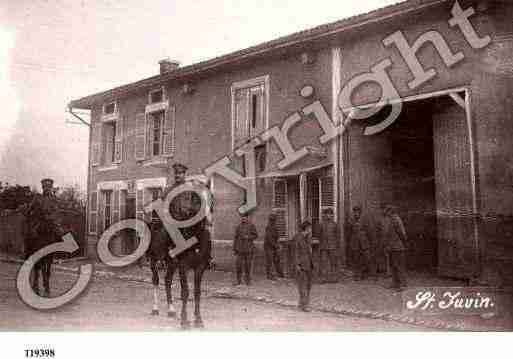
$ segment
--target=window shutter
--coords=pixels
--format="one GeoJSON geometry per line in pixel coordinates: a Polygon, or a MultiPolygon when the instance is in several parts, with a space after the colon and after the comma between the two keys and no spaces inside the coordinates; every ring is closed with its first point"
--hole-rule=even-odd
{"type": "Polygon", "coordinates": [[[249,89],[240,89],[235,92],[235,122],[234,127],[235,143],[235,147],[239,146],[246,142],[249,138],[250,133],[249,132],[249,103],[250,93],[249,89]]]}
{"type": "Polygon", "coordinates": [[[105,192],[103,191],[99,191],[98,194],[98,201],[97,230],[97,234],[100,234],[99,235],[103,233],[104,225],[104,221],[105,201],[105,192]]]}
{"type": "Polygon", "coordinates": [[[154,140],[153,136],[154,136],[153,132],[154,124],[153,117],[151,113],[148,113],[146,116],[146,157],[148,158],[153,156],[153,144],[154,140]]]}
{"type": "Polygon", "coordinates": [[[135,150],[135,156],[136,160],[144,160],[146,156],[146,136],[147,138],[146,129],[146,115],[143,113],[137,113],[136,116],[136,127],[135,150]]]}
{"type": "Polygon", "coordinates": [[[300,214],[301,222],[303,222],[307,217],[308,210],[307,206],[308,200],[308,190],[307,175],[306,173],[302,173],[299,177],[299,181],[300,205],[300,214]]]}
{"type": "Polygon", "coordinates": [[[92,234],[96,234],[97,232],[97,219],[98,203],[97,192],[95,191],[90,193],[89,212],[90,210],[89,223],[89,233],[92,234]]]}
{"type": "Polygon", "coordinates": [[[96,166],[100,165],[101,145],[101,135],[102,123],[100,122],[95,122],[92,124],[91,131],[92,131],[91,138],[91,162],[92,166],[96,166]]]}
{"type": "Polygon", "coordinates": [[[266,105],[265,96],[265,87],[263,84],[259,86],[252,88],[250,92],[250,118],[252,122],[250,125],[251,131],[250,135],[253,137],[257,136],[265,130],[265,122],[266,112],[265,103],[266,105]]]}
{"type": "Polygon", "coordinates": [[[175,132],[176,110],[175,106],[170,106],[165,112],[164,118],[163,133],[163,156],[173,156],[175,151],[175,132]]]}
{"type": "Polygon", "coordinates": [[[144,207],[144,189],[137,189],[136,192],[136,218],[139,219],[143,220],[145,218],[144,207]]]}
{"type": "Polygon", "coordinates": [[[321,206],[321,214],[324,209],[329,208],[333,210],[335,205],[334,190],[334,184],[332,176],[325,176],[320,178],[320,184],[321,206]]]}
{"type": "Polygon", "coordinates": [[[125,191],[120,191],[119,194],[119,219],[122,220],[126,219],[126,198],[127,192],[125,191]]]}
{"type": "Polygon", "coordinates": [[[121,163],[123,159],[123,128],[124,122],[122,117],[120,117],[116,122],[115,144],[114,153],[114,162],[117,163],[121,163]]]}
{"type": "Polygon", "coordinates": [[[275,179],[273,189],[273,211],[277,216],[277,225],[280,238],[288,238],[288,222],[287,199],[287,183],[285,179],[275,179]]]}
{"type": "Polygon", "coordinates": [[[114,141],[113,143],[114,135],[114,127],[111,125],[107,125],[103,127],[104,136],[105,140],[105,147],[104,164],[108,165],[112,163],[113,161],[114,141]]]}
{"type": "Polygon", "coordinates": [[[112,214],[112,224],[113,224],[117,223],[120,219],[120,209],[119,205],[120,191],[116,189],[113,192],[112,214]]]}

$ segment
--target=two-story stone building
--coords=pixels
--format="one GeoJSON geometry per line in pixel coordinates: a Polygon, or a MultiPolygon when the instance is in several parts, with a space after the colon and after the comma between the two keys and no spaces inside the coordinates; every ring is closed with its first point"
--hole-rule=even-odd
{"type": "MultiPolygon", "coordinates": [[[[70,109],[91,109],[91,126],[88,183],[88,222],[89,242],[92,248],[103,230],[120,219],[134,217],[150,219],[143,211],[143,205],[155,198],[166,183],[166,174],[162,166],[169,160],[186,163],[191,175],[201,175],[206,168],[227,155],[232,169],[244,176],[248,165],[234,151],[257,135],[262,143],[254,148],[258,207],[251,215],[262,236],[268,212],[273,209],[280,214],[280,231],[283,238],[290,238],[302,218],[310,217],[317,224],[322,208],[332,207],[341,226],[342,260],[346,259],[344,226],[354,205],[360,204],[373,223],[379,223],[379,206],[385,202],[397,205],[413,244],[409,251],[410,267],[438,268],[441,275],[468,277],[484,273],[491,263],[510,263],[513,258],[512,208],[513,204],[512,94],[513,84],[513,4],[507,1],[410,0],[365,14],[321,26],[203,62],[183,67],[171,61],[162,61],[159,75],[70,102],[70,109]],[[355,85],[351,94],[352,106],[374,105],[383,95],[386,87],[394,89],[395,97],[387,96],[387,105],[365,120],[354,120],[344,133],[327,141],[321,140],[328,135],[316,115],[304,110],[318,100],[337,127],[354,108],[341,108],[341,91],[349,85],[355,85]],[[285,158],[275,137],[261,134],[278,125],[296,151],[303,151],[301,159],[283,169],[277,164],[285,158]],[[401,114],[384,130],[369,136],[369,126],[380,123],[399,106],[401,114]]],[[[216,199],[213,233],[217,248],[232,237],[238,218],[237,209],[245,202],[244,191],[222,176],[215,175],[209,180],[216,199]]]]}

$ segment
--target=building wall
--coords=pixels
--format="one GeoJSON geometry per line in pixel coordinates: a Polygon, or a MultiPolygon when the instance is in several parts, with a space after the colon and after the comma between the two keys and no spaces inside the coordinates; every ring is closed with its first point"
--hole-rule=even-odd
{"type": "MultiPolygon", "coordinates": [[[[471,115],[475,152],[476,180],[478,211],[480,216],[478,229],[481,263],[513,261],[512,231],[513,188],[509,185],[513,175],[511,157],[512,147],[508,144],[512,134],[512,100],[513,66],[511,62],[513,47],[512,3],[506,2],[489,2],[488,7],[475,6],[474,2],[460,2],[463,8],[473,3],[477,14],[470,18],[479,36],[491,35],[492,43],[482,50],[471,48],[458,29],[449,27],[447,22],[451,16],[450,10],[455,2],[449,1],[442,6],[419,13],[397,18],[380,26],[379,30],[356,34],[353,39],[341,39],[337,45],[341,48],[341,70],[342,86],[359,74],[370,71],[372,66],[384,59],[390,59],[392,63],[388,73],[401,97],[410,96],[465,86],[470,89],[471,115]],[[382,42],[384,38],[398,30],[402,31],[410,44],[422,34],[430,30],[436,30],[446,39],[453,52],[462,51],[466,58],[451,68],[447,67],[432,45],[423,46],[416,54],[426,70],[432,66],[439,75],[416,89],[409,89],[408,84],[414,77],[395,46],[385,47],[382,42]]],[[[347,209],[356,201],[376,202],[376,198],[355,198],[354,185],[362,189],[370,184],[363,178],[356,175],[352,168],[360,162],[363,167],[368,167],[366,153],[373,153],[384,146],[381,142],[386,138],[378,137],[366,139],[359,149],[362,152],[346,154],[350,160],[345,172],[349,174],[348,178],[350,193],[346,192],[347,209]]],[[[380,96],[380,87],[367,82],[353,93],[353,101],[355,105],[375,102],[380,96]]],[[[363,131],[362,122],[350,131],[363,131]]],[[[386,151],[379,154],[386,161],[386,151]]],[[[350,135],[348,141],[354,141],[355,137],[350,135]]],[[[503,278],[508,276],[503,273],[498,276],[503,278]]]]}
{"type": "MultiPolygon", "coordinates": [[[[341,47],[340,79],[342,87],[355,76],[369,71],[372,66],[387,58],[393,63],[387,71],[401,97],[467,86],[471,94],[471,112],[475,149],[476,183],[480,218],[479,235],[483,258],[513,258],[513,255],[503,255],[505,248],[511,248],[513,191],[510,186],[512,174],[512,151],[508,141],[511,137],[512,79],[511,71],[512,45],[512,5],[506,2],[489,2],[488,8],[475,7],[477,13],[471,20],[479,35],[491,35],[494,42],[483,50],[472,49],[458,29],[449,27],[450,11],[454,2],[448,1],[441,5],[365,27],[365,31],[355,31],[323,44],[324,49],[315,53],[316,61],[309,65],[302,64],[297,53],[261,60],[227,71],[221,71],[193,82],[195,93],[183,94],[181,84],[165,84],[171,103],[176,105],[176,151],[173,159],[189,166],[191,174],[197,174],[210,164],[231,152],[231,101],[230,88],[233,83],[264,75],[270,75],[269,125],[274,126],[315,99],[319,98],[330,115],[332,106],[332,61],[331,46],[341,47]],[[407,83],[413,79],[412,74],[395,46],[385,47],[382,42],[384,38],[398,30],[402,31],[410,43],[427,31],[436,30],[446,39],[453,53],[462,51],[466,58],[451,68],[447,67],[432,45],[421,47],[417,55],[426,69],[432,67],[438,72],[437,76],[418,88],[410,89],[407,83]],[[304,85],[312,85],[316,91],[312,99],[304,99],[298,93],[304,85]]],[[[124,180],[166,176],[162,169],[141,166],[134,160],[134,142],[135,114],[143,111],[147,101],[147,91],[119,100],[120,114],[127,117],[125,130],[124,161],[117,170],[100,172],[94,167],[90,173],[90,188],[95,188],[99,181],[124,180]]],[[[238,220],[237,208],[242,204],[243,192],[222,178],[218,177],[214,181],[214,192],[218,199],[215,215],[215,240],[231,240],[238,220]]],[[[373,138],[369,138],[362,146],[362,153],[345,153],[337,160],[341,162],[340,179],[349,185],[339,198],[344,205],[344,211],[339,214],[339,221],[345,221],[354,194],[349,193],[356,183],[362,188],[368,185],[363,177],[359,178],[346,163],[366,162],[365,151],[372,153],[383,144],[373,144],[373,138]]],[[[272,206],[271,179],[261,179],[258,184],[259,207],[251,216],[262,236],[267,214],[272,206]]],[[[304,121],[289,133],[295,147],[307,144],[318,145],[317,138],[321,133],[316,121],[304,121]]],[[[374,84],[367,83],[357,89],[353,95],[353,104],[371,103],[378,98],[380,89],[374,84]]],[[[282,158],[277,147],[272,141],[269,145],[268,165],[270,170],[282,158]]],[[[320,161],[310,156],[301,162],[304,167],[313,166],[320,161]]],[[[93,121],[99,120],[100,103],[93,110],[93,121]]],[[[235,169],[241,169],[241,160],[231,156],[235,169]]],[[[463,8],[476,2],[460,1],[463,8]]],[[[359,203],[366,199],[356,198],[359,203]]],[[[350,133],[348,141],[354,140],[350,133]]],[[[350,131],[359,131],[357,126],[350,131]]]]}
{"type": "MultiPolygon", "coordinates": [[[[175,134],[176,148],[172,161],[181,162],[189,167],[188,175],[199,174],[211,164],[227,155],[232,159],[234,169],[238,171],[242,170],[242,160],[232,154],[231,143],[231,87],[233,83],[266,75],[270,77],[269,127],[280,124],[289,116],[315,100],[320,100],[329,113],[331,106],[331,53],[329,48],[315,54],[315,62],[311,64],[303,64],[298,53],[260,61],[228,71],[205,77],[192,83],[195,92],[185,95],[182,90],[182,84],[166,84],[166,90],[170,103],[176,106],[176,121],[175,134]],[[314,86],[314,98],[306,99],[300,96],[300,90],[306,85],[314,86]]],[[[167,176],[165,169],[142,165],[135,160],[135,113],[144,113],[148,92],[144,91],[132,96],[118,100],[119,115],[124,117],[124,154],[123,161],[116,170],[100,171],[95,165],[90,172],[90,191],[96,189],[99,182],[108,181],[125,181],[137,179],[167,176]]],[[[216,205],[214,213],[214,239],[218,241],[232,241],[235,227],[239,222],[238,207],[243,204],[243,191],[220,176],[215,176],[214,181],[214,194],[216,198],[216,205]]],[[[252,220],[257,226],[259,240],[263,240],[264,229],[272,204],[272,178],[258,179],[257,188],[258,207],[251,215],[252,220]]],[[[323,133],[317,122],[304,120],[288,133],[294,147],[299,148],[305,145],[320,145],[317,139],[323,133]]],[[[283,158],[275,142],[271,140],[268,144],[267,166],[266,171],[272,171],[278,169],[276,163],[283,158]]],[[[315,166],[320,161],[316,157],[308,156],[301,161],[301,166],[315,166]]],[[[92,121],[99,121],[102,104],[97,104],[92,113],[92,121]]],[[[90,246],[93,251],[98,235],[90,236],[90,246]]],[[[227,246],[220,245],[221,250],[227,246]]]]}

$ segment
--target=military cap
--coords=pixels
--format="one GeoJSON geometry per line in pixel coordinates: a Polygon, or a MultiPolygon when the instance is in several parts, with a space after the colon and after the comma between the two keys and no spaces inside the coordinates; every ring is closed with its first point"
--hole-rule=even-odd
{"type": "Polygon", "coordinates": [[[180,163],[174,163],[172,166],[173,170],[176,172],[185,172],[189,169],[186,166],[180,163]]]}
{"type": "Polygon", "coordinates": [[[49,178],[45,178],[41,180],[41,182],[42,186],[49,185],[49,186],[53,186],[54,181],[52,181],[54,180],[49,178]]]}

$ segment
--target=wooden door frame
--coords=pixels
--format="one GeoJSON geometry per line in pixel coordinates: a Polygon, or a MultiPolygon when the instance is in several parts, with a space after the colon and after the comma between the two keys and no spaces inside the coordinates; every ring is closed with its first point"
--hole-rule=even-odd
{"type": "MultiPolygon", "coordinates": [[[[479,212],[477,177],[477,166],[476,161],[477,153],[472,112],[472,96],[470,85],[448,89],[418,94],[392,100],[385,102],[371,103],[348,109],[348,111],[359,109],[366,109],[381,106],[430,99],[443,96],[449,96],[465,111],[468,139],[469,137],[470,167],[473,220],[475,266],[480,267],[480,262],[481,248],[479,238],[479,226],[478,222],[479,212]],[[462,91],[466,96],[463,100],[459,95],[462,91]]],[[[345,204],[350,200],[350,195],[348,192],[347,181],[350,174],[349,167],[350,165],[347,160],[350,149],[349,142],[349,136],[345,133],[338,138],[338,155],[336,161],[339,174],[343,185],[339,190],[343,206],[343,213],[339,216],[340,223],[345,224],[349,209],[345,204]]]]}

